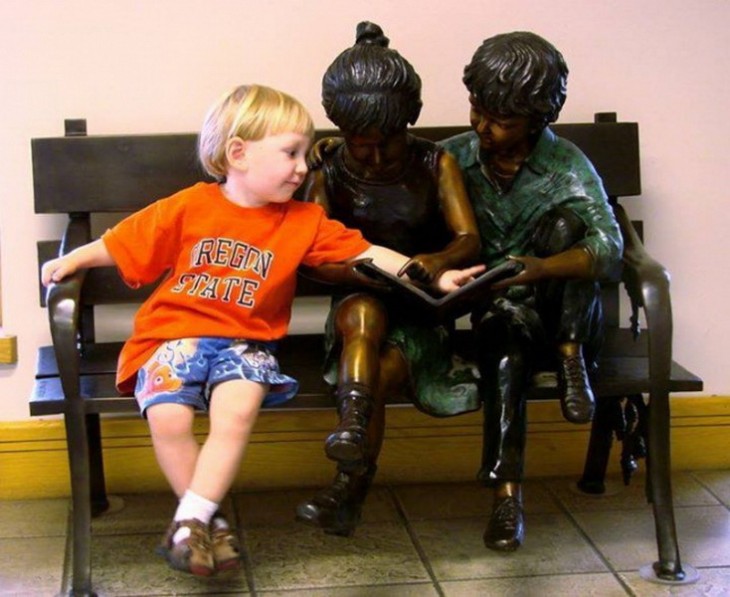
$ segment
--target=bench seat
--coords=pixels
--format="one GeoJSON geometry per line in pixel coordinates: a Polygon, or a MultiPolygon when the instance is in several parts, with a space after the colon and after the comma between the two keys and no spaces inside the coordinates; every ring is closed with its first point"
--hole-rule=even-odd
{"type": "MultiPolygon", "coordinates": [[[[622,396],[643,394],[650,392],[649,361],[646,352],[646,343],[641,336],[635,343],[629,336],[628,330],[620,330],[620,334],[615,334],[607,339],[597,373],[592,380],[592,386],[597,396],[622,396]]],[[[323,338],[320,334],[291,335],[281,342],[278,354],[282,370],[300,381],[300,390],[296,398],[268,410],[322,409],[335,407],[331,392],[321,375],[323,356],[323,338]]],[[[86,412],[95,413],[137,411],[137,405],[134,397],[122,397],[117,394],[114,383],[117,358],[122,346],[121,342],[90,344],[84,351],[80,365],[81,379],[81,395],[86,401],[86,412]]],[[[65,402],[54,351],[52,345],[39,348],[36,371],[36,379],[30,401],[30,409],[33,416],[60,414],[64,412],[65,402]]],[[[702,389],[702,380],[673,360],[669,385],[670,392],[698,391],[702,389]]],[[[558,399],[555,384],[549,382],[537,384],[531,388],[529,398],[534,399],[558,399]]],[[[465,350],[469,344],[469,333],[461,330],[456,339],[465,350]]],[[[389,404],[405,404],[407,401],[394,399],[389,404]]]]}

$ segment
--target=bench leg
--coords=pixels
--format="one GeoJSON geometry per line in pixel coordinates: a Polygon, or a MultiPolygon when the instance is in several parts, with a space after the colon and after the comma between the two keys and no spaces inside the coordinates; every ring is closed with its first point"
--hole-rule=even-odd
{"type": "Polygon", "coordinates": [[[75,597],[95,597],[91,584],[91,518],[89,448],[84,404],[80,398],[74,400],[67,398],[68,404],[65,420],[66,434],[71,480],[71,494],[73,549],[72,587],[69,594],[75,597]]]}
{"type": "Polygon", "coordinates": [[[583,474],[578,483],[579,489],[586,493],[599,495],[605,493],[605,477],[611,450],[613,438],[613,429],[611,408],[615,400],[613,397],[598,397],[596,403],[596,409],[592,423],[590,437],[583,474]]]}
{"type": "Polygon", "coordinates": [[[95,517],[105,512],[109,509],[109,502],[106,491],[101,436],[100,416],[97,414],[87,414],[86,420],[89,454],[90,478],[90,492],[92,516],[95,517]]]}
{"type": "Polygon", "coordinates": [[[654,514],[659,560],[653,566],[654,572],[659,579],[682,582],[685,578],[685,573],[681,566],[674,515],[671,484],[670,447],[670,417],[668,392],[650,396],[649,411],[649,439],[647,463],[647,499],[652,505],[654,514]]]}

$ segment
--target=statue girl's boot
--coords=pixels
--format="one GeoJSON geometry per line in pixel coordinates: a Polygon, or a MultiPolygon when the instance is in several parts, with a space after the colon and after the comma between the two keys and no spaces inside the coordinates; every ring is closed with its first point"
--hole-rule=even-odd
{"type": "Polygon", "coordinates": [[[338,392],[337,403],[339,422],[335,430],[325,439],[325,452],[328,458],[343,463],[359,462],[367,459],[368,453],[367,428],[373,409],[373,401],[369,391],[362,385],[352,385],[338,392]]]}
{"type": "Polygon", "coordinates": [[[332,484],[319,492],[310,500],[300,503],[296,509],[296,517],[299,521],[322,528],[324,533],[348,537],[352,535],[361,518],[362,507],[377,469],[376,465],[372,464],[354,472],[345,471],[342,466],[338,466],[338,471],[332,484]]]}

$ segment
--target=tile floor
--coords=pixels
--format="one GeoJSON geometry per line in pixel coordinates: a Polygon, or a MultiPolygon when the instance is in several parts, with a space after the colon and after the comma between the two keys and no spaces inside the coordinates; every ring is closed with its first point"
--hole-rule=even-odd
{"type": "MultiPolygon", "coordinates": [[[[175,506],[169,495],[124,495],[124,508],[94,521],[93,566],[94,586],[100,596],[215,595],[245,595],[273,597],[331,597],[532,596],[636,596],[693,595],[730,596],[730,470],[677,473],[674,478],[675,507],[682,560],[700,573],[695,584],[676,586],[647,582],[638,570],[656,559],[652,514],[643,497],[643,478],[637,477],[627,489],[616,479],[610,479],[608,496],[588,497],[574,490],[574,479],[532,479],[525,484],[526,544],[512,555],[487,551],[480,540],[490,505],[490,492],[474,484],[376,486],[368,499],[362,524],[352,539],[329,536],[293,521],[293,507],[311,492],[302,490],[234,494],[225,506],[240,532],[244,547],[245,570],[232,576],[202,580],[169,570],[153,551],[175,506]]],[[[68,589],[68,564],[65,560],[68,500],[0,501],[0,595],[45,596],[65,594],[68,589]]]]}

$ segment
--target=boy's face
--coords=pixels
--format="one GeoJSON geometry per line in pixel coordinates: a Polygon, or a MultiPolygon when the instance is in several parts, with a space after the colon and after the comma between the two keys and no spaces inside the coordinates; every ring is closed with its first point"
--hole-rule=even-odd
{"type": "Polygon", "coordinates": [[[491,112],[480,105],[474,96],[470,96],[470,124],[479,137],[481,149],[489,153],[510,153],[529,146],[531,134],[534,132],[529,117],[521,115],[501,115],[491,112]]]}
{"type": "Polygon", "coordinates": [[[409,151],[406,130],[401,132],[386,136],[375,128],[371,128],[361,133],[355,134],[344,133],[346,146],[345,159],[348,167],[357,175],[365,180],[385,181],[396,176],[402,172],[408,160],[409,151]]]}
{"type": "Polygon", "coordinates": [[[256,141],[243,141],[242,162],[237,166],[240,179],[243,184],[251,206],[261,206],[270,203],[284,203],[292,198],[293,194],[302,183],[307,173],[305,158],[311,141],[308,136],[296,133],[282,133],[268,136],[256,141]]]}

